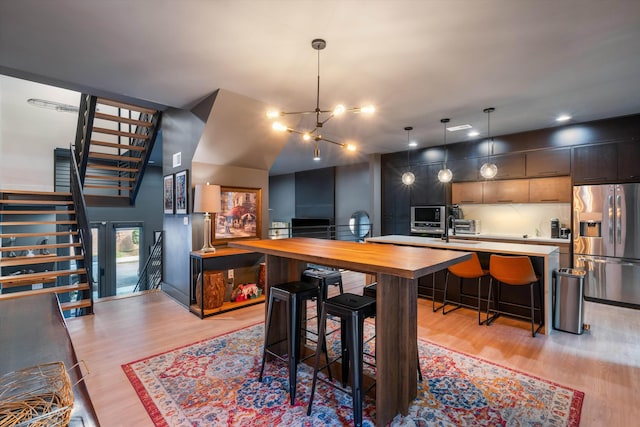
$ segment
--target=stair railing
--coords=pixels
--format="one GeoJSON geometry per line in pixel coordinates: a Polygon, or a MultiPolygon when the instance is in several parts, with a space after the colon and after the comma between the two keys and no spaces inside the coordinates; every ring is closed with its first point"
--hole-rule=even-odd
{"type": "Polygon", "coordinates": [[[149,256],[142,269],[137,283],[133,291],[134,292],[138,292],[142,290],[149,290],[158,289],[162,281],[162,258],[163,234],[161,233],[151,249],[149,256]]]}
{"type": "MultiPolygon", "coordinates": [[[[75,248],[76,255],[83,255],[83,260],[89,286],[88,292],[92,299],[94,285],[92,271],[92,237],[86,207],[77,161],[75,156],[71,154],[70,159],[70,188],[72,195],[81,246],[80,248],[75,248]]],[[[90,314],[92,311],[92,307],[88,309],[90,314]]]]}
{"type": "Polygon", "coordinates": [[[75,157],[75,161],[78,166],[78,170],[80,179],[80,185],[83,186],[85,178],[92,130],[96,107],[97,97],[86,94],[82,94],[79,109],[76,133],[75,148],[72,152],[75,157]]]}
{"type": "MultiPolygon", "coordinates": [[[[144,139],[136,139],[134,142],[135,145],[141,145],[146,144],[146,149],[144,152],[144,158],[140,167],[139,171],[145,171],[154,145],[157,137],[158,131],[160,126],[161,116],[161,112],[156,112],[151,119],[152,128],[141,127],[143,126],[137,126],[135,133],[138,134],[148,134],[150,128],[151,130],[151,134],[146,143],[144,139]]],[[[133,189],[130,194],[130,204],[134,204],[138,191],[139,191],[144,173],[137,173],[135,179],[133,189]]],[[[148,120],[148,113],[141,113],[140,120],[148,120]]]]}

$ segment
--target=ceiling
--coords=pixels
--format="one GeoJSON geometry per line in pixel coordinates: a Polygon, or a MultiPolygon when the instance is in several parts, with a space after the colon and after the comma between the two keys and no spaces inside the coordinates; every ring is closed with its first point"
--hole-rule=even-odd
{"type": "MultiPolygon", "coordinates": [[[[332,119],[322,131],[326,137],[343,142],[355,142],[359,149],[355,156],[331,144],[321,143],[322,162],[312,162],[313,148],[293,134],[271,168],[271,175],[366,160],[368,154],[400,151],[407,149],[406,125],[415,127],[410,136],[422,146],[443,144],[442,117],[451,117],[451,125],[469,124],[481,132],[479,138],[487,136],[486,106],[497,108],[491,117],[491,134],[496,135],[555,126],[554,118],[560,113],[570,113],[577,122],[640,113],[640,1],[562,0],[387,0],[358,1],[262,0],[23,0],[0,2],[0,73],[69,89],[119,98],[140,100],[159,107],[189,108],[220,88],[286,111],[312,110],[316,104],[317,52],[310,46],[313,38],[325,38],[328,47],[320,52],[320,108],[329,109],[339,102],[351,107],[373,102],[378,110],[373,117],[353,114],[332,119]]],[[[469,140],[464,131],[447,133],[447,143],[469,140]]],[[[235,119],[249,127],[264,118],[239,115],[235,119]]],[[[302,128],[308,121],[288,123],[302,128]]]]}

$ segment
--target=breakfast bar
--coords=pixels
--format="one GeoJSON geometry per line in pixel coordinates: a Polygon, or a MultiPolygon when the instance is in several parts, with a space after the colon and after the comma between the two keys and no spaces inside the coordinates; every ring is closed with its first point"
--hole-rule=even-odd
{"type": "MultiPolygon", "coordinates": [[[[416,396],[417,390],[417,282],[419,278],[470,258],[470,254],[466,252],[391,245],[380,245],[309,238],[292,238],[272,240],[250,240],[229,242],[229,246],[266,254],[266,291],[272,285],[300,279],[300,275],[308,263],[352,270],[374,275],[378,283],[376,301],[376,340],[377,344],[376,359],[376,426],[386,426],[398,413],[407,414],[410,403],[416,396]]],[[[284,336],[285,330],[276,330],[274,334],[284,336]]]]}
{"type": "Polygon", "coordinates": [[[559,268],[559,248],[555,246],[493,242],[474,240],[466,240],[450,237],[448,242],[439,238],[399,235],[387,235],[365,239],[370,243],[382,243],[394,245],[405,245],[415,247],[423,247],[461,251],[477,252],[486,254],[519,255],[529,256],[533,260],[537,260],[541,262],[534,262],[534,266],[541,265],[537,273],[541,276],[544,292],[544,319],[545,329],[540,332],[548,334],[552,332],[552,294],[551,290],[553,271],[559,268]]]}

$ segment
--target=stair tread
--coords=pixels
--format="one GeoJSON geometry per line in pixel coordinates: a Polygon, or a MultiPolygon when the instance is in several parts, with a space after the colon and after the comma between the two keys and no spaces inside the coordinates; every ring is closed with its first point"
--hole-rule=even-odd
{"type": "Polygon", "coordinates": [[[104,175],[93,175],[87,174],[86,176],[85,174],[85,179],[105,180],[122,181],[134,182],[136,178],[127,177],[104,175]]]}
{"type": "Polygon", "coordinates": [[[54,270],[45,272],[29,273],[17,275],[4,276],[0,276],[0,281],[3,285],[13,283],[20,283],[24,284],[33,283],[39,283],[44,280],[63,276],[76,275],[82,275],[87,273],[85,268],[78,268],[80,269],[66,270],[54,270]]]}
{"type": "Polygon", "coordinates": [[[78,283],[78,284],[58,286],[24,291],[0,294],[0,300],[5,300],[18,298],[23,296],[44,294],[53,293],[57,294],[75,291],[90,290],[88,283],[78,283]]]}
{"type": "Polygon", "coordinates": [[[145,151],[146,147],[142,146],[133,145],[127,144],[123,144],[101,141],[95,140],[91,140],[90,145],[95,145],[99,146],[125,150],[141,151],[145,151]]]}
{"type": "Polygon", "coordinates": [[[139,126],[146,127],[151,127],[153,123],[135,119],[104,113],[100,112],[96,112],[94,116],[95,118],[100,119],[123,123],[139,126]]]}
{"type": "Polygon", "coordinates": [[[27,233],[4,233],[0,234],[0,237],[5,238],[9,238],[14,237],[18,238],[27,237],[36,237],[59,236],[72,235],[76,235],[79,233],[76,231],[66,231],[64,232],[49,232],[27,233]]]}
{"type": "Polygon", "coordinates": [[[42,191],[20,190],[0,190],[0,193],[5,194],[28,195],[37,195],[52,196],[67,197],[71,197],[72,194],[69,192],[54,192],[52,191],[48,192],[42,191]]]}
{"type": "Polygon", "coordinates": [[[113,100],[105,98],[98,97],[96,102],[99,104],[102,104],[122,108],[134,111],[142,112],[150,114],[156,114],[157,110],[126,103],[113,100]]]}
{"type": "Polygon", "coordinates": [[[119,155],[90,151],[88,155],[90,159],[94,159],[107,160],[122,162],[129,162],[138,163],[142,161],[142,159],[138,157],[134,157],[123,155],[119,155]]]}
{"type": "Polygon", "coordinates": [[[82,245],[78,242],[74,242],[72,243],[46,244],[44,245],[26,245],[18,246],[0,247],[0,252],[15,251],[34,250],[45,249],[49,249],[79,247],[82,245]]]}
{"type": "Polygon", "coordinates": [[[10,199],[12,200],[1,199],[0,204],[11,205],[72,205],[74,201],[66,200],[34,200],[30,199],[28,200],[10,199]]]}
{"type": "Polygon", "coordinates": [[[0,226],[5,226],[26,225],[70,225],[77,224],[77,221],[73,220],[62,220],[58,221],[8,221],[0,222],[0,226]]]}
{"type": "Polygon", "coordinates": [[[102,170],[118,171],[136,173],[134,172],[138,172],[138,168],[129,168],[104,165],[103,165],[90,162],[87,165],[87,170],[95,169],[102,170]]]}
{"type": "Polygon", "coordinates": [[[73,309],[91,307],[92,305],[92,300],[90,299],[77,300],[79,301],[61,303],[60,305],[62,310],[64,311],[73,309]]]}
{"type": "Polygon", "coordinates": [[[0,215],[75,215],[75,210],[71,209],[49,210],[18,210],[4,209],[0,211],[0,215]]]}
{"type": "Polygon", "coordinates": [[[118,130],[99,127],[94,126],[92,129],[92,134],[99,133],[113,135],[126,137],[134,139],[149,139],[151,136],[144,134],[139,134],[130,132],[120,131],[118,130]]]}
{"type": "Polygon", "coordinates": [[[134,188],[133,187],[127,186],[128,187],[109,185],[85,184],[84,187],[86,189],[92,189],[90,188],[99,189],[122,190],[126,191],[130,191],[134,188]]]}
{"type": "Polygon", "coordinates": [[[53,254],[51,255],[45,255],[23,256],[10,258],[6,257],[0,258],[0,267],[7,267],[39,264],[53,262],[61,262],[75,260],[79,260],[85,258],[81,255],[65,256],[58,256],[53,254]]]}

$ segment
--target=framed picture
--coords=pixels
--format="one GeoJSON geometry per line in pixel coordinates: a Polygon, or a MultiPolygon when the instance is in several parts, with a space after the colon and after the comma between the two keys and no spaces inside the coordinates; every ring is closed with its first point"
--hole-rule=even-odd
{"type": "Polygon", "coordinates": [[[172,174],[170,175],[164,176],[163,193],[163,204],[164,214],[174,214],[175,205],[174,202],[174,175],[172,174]]]}
{"type": "Polygon", "coordinates": [[[188,171],[184,170],[175,174],[175,214],[188,214],[188,194],[189,190],[188,175],[188,171]]]}
{"type": "Polygon", "coordinates": [[[213,240],[214,244],[219,244],[236,239],[261,238],[261,189],[251,188],[223,187],[221,189],[221,210],[215,214],[215,227],[213,227],[213,240]]]}

